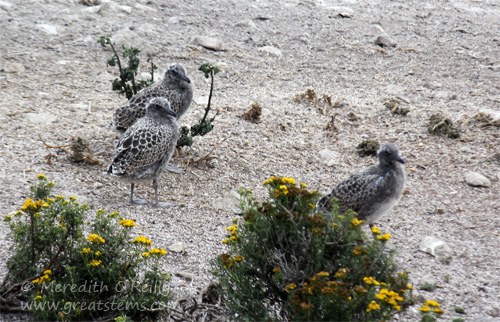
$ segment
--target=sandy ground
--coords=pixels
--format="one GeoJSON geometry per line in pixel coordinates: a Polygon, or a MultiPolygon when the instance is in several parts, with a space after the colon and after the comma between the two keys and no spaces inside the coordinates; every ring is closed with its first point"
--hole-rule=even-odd
{"type": "MultiPolygon", "coordinates": [[[[498,127],[480,127],[478,122],[469,118],[485,109],[492,115],[500,112],[500,4],[491,0],[431,1],[346,0],[342,1],[160,1],[100,1],[100,6],[86,6],[76,1],[2,0],[0,4],[0,155],[1,213],[14,213],[28,196],[28,187],[41,172],[57,184],[53,191],[89,203],[93,209],[117,210],[138,223],[137,232],[149,236],[157,247],[166,248],[179,241],[185,248],[183,253],[168,252],[163,268],[173,275],[172,287],[177,297],[193,297],[212,280],[208,260],[224,250],[222,241],[234,215],[227,202],[238,188],[252,189],[259,198],[265,196],[262,182],[272,174],[293,177],[324,193],[352,172],[375,162],[374,158],[360,158],[354,149],[366,137],[397,144],[408,165],[407,191],[398,206],[377,225],[393,236],[389,245],[397,249],[400,266],[411,271],[412,282],[417,286],[425,275],[432,274],[439,286],[434,292],[420,292],[423,298],[439,301],[446,312],[444,320],[462,316],[469,321],[498,321],[500,305],[500,163],[487,160],[500,151],[498,127]],[[160,198],[178,204],[168,210],[127,205],[128,184],[115,182],[102,175],[112,155],[117,134],[108,127],[113,111],[127,100],[111,91],[110,82],[118,71],[105,65],[111,53],[102,49],[96,40],[103,34],[142,48],[144,56],[150,53],[161,70],[174,61],[183,63],[195,87],[195,99],[183,124],[193,124],[202,116],[210,85],[197,68],[204,60],[218,64],[223,71],[216,76],[213,103],[220,111],[213,130],[171,162],[186,169],[183,175],[163,173],[160,198]],[[86,139],[100,165],[72,165],[60,149],[46,149],[39,136],[52,145],[67,144],[73,136],[86,139]],[[460,141],[427,134],[427,118],[441,112],[456,124],[461,134],[460,141]],[[453,250],[452,260],[446,265],[418,248],[425,236],[434,236],[446,242],[453,250]],[[292,100],[309,89],[332,97],[335,107],[292,100]],[[396,115],[382,105],[384,99],[397,96],[410,111],[406,116],[396,115]],[[469,171],[476,171],[490,179],[490,187],[471,187],[463,180],[469,171]],[[246,122],[241,116],[255,102],[264,108],[260,123],[246,122]],[[198,45],[197,36],[216,38],[223,42],[223,51],[212,51],[198,45]],[[380,47],[373,42],[383,34],[394,47],[380,47]],[[331,136],[325,128],[334,114],[336,130],[331,136]],[[185,166],[187,160],[197,160],[210,153],[211,160],[185,166]],[[330,149],[331,159],[322,158],[320,150],[330,149]],[[456,305],[465,308],[465,316],[455,313],[456,305]],[[55,155],[48,165],[46,155],[55,155]]],[[[137,196],[153,200],[153,187],[138,186],[137,196]]],[[[417,319],[416,307],[396,318],[403,322],[417,319]]],[[[2,244],[10,245],[6,223],[0,225],[2,244]]],[[[11,254],[7,246],[0,248],[2,263],[11,254]]],[[[10,321],[14,316],[0,314],[0,320],[10,321]]],[[[5,263],[0,266],[0,277],[6,273],[5,263]]]]}

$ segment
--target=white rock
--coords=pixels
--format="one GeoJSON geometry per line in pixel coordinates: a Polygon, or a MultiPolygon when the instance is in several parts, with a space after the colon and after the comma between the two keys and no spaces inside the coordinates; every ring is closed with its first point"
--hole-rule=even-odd
{"type": "Polygon", "coordinates": [[[338,152],[327,149],[324,149],[319,152],[320,156],[324,159],[326,164],[329,166],[330,166],[334,165],[336,161],[340,158],[340,153],[338,152]]]}
{"type": "Polygon", "coordinates": [[[181,253],[185,251],[185,247],[183,243],[181,242],[176,242],[167,247],[169,250],[176,253],[181,253]]]}
{"type": "Polygon", "coordinates": [[[120,5],[116,6],[118,9],[128,14],[132,13],[133,8],[129,6],[125,5],[120,5]]]}
{"type": "Polygon", "coordinates": [[[266,52],[267,53],[281,58],[282,54],[281,50],[273,46],[264,46],[259,48],[258,47],[258,51],[262,52],[266,52]]]}
{"type": "Polygon", "coordinates": [[[155,9],[151,7],[139,4],[136,4],[134,7],[135,9],[140,10],[147,12],[156,12],[156,9],[155,9]]]}
{"type": "Polygon", "coordinates": [[[224,193],[224,195],[220,198],[214,201],[214,205],[213,203],[214,208],[230,212],[239,212],[240,197],[239,193],[235,190],[231,190],[224,193]]]}
{"type": "Polygon", "coordinates": [[[426,236],[422,241],[419,248],[420,250],[430,254],[437,257],[441,260],[445,261],[451,258],[452,254],[452,251],[448,244],[441,240],[440,240],[433,236],[426,236]]]}
{"type": "Polygon", "coordinates": [[[387,35],[381,35],[377,37],[374,42],[375,44],[381,47],[396,47],[397,43],[393,40],[387,35]]]}
{"type": "Polygon", "coordinates": [[[485,310],[487,314],[493,317],[499,317],[500,315],[500,309],[497,307],[492,307],[494,306],[490,307],[489,307],[485,310]]]}
{"type": "Polygon", "coordinates": [[[197,96],[199,97],[195,97],[193,100],[197,105],[206,106],[208,103],[208,96],[197,96]]]}
{"type": "Polygon", "coordinates": [[[7,11],[12,8],[13,4],[7,1],[2,1],[0,0],[0,9],[6,10],[7,11]]]}
{"type": "Polygon", "coordinates": [[[333,16],[338,16],[346,18],[351,18],[354,14],[354,10],[348,7],[341,7],[331,6],[333,7],[328,7],[329,10],[333,11],[333,16]]]}
{"type": "Polygon", "coordinates": [[[80,10],[85,13],[91,14],[95,14],[100,12],[102,8],[102,6],[100,5],[96,6],[92,6],[83,8],[80,10]]]}
{"type": "Polygon", "coordinates": [[[256,29],[257,27],[255,23],[250,19],[247,19],[240,21],[235,24],[236,27],[244,27],[252,29],[256,29]]]}
{"type": "Polygon", "coordinates": [[[50,35],[54,35],[58,34],[57,27],[53,25],[43,24],[37,24],[36,27],[40,30],[50,35]]]}
{"type": "Polygon", "coordinates": [[[57,116],[52,114],[42,113],[26,113],[26,117],[30,122],[40,124],[48,124],[54,122],[57,118],[57,116]]]}
{"type": "Polygon", "coordinates": [[[6,64],[3,69],[5,72],[14,73],[21,73],[25,72],[25,67],[21,63],[13,62],[11,63],[6,64]]]}
{"type": "Polygon", "coordinates": [[[170,17],[167,21],[168,24],[176,24],[180,22],[180,18],[177,16],[174,16],[170,17]]]}
{"type": "Polygon", "coordinates": [[[426,274],[428,275],[423,276],[419,283],[420,287],[427,285],[436,285],[437,281],[431,274],[426,274]]]}
{"type": "Polygon", "coordinates": [[[477,186],[488,187],[491,185],[491,181],[489,179],[482,175],[476,172],[470,172],[466,174],[465,179],[466,183],[472,186],[477,186]]]}
{"type": "Polygon", "coordinates": [[[205,48],[216,51],[221,51],[225,50],[225,46],[222,40],[212,37],[197,36],[194,38],[194,42],[199,45],[205,48]]]}

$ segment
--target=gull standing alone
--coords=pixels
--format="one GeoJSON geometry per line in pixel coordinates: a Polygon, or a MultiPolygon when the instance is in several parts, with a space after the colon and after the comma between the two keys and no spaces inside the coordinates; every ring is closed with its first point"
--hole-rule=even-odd
{"type": "Polygon", "coordinates": [[[163,80],[143,89],[131,98],[126,105],[121,107],[114,112],[112,126],[116,129],[122,131],[131,126],[138,119],[146,114],[146,105],[153,97],[163,97],[167,98],[170,104],[170,108],[177,114],[177,121],[179,122],[184,118],[193,98],[193,86],[190,79],[186,75],[186,71],[183,65],[179,63],[172,63],[165,73],[163,80]]]}
{"type": "Polygon", "coordinates": [[[134,187],[136,183],[153,180],[153,185],[155,192],[155,206],[169,206],[169,203],[160,203],[158,200],[158,178],[174,152],[177,140],[179,136],[179,131],[176,119],[176,114],[170,107],[168,100],[163,97],[157,97],[150,100],[147,105],[145,116],[139,119],[130,127],[127,130],[120,139],[116,147],[113,159],[107,171],[107,173],[120,179],[131,183],[130,202],[133,204],[145,204],[145,200],[137,199],[133,199],[134,187]]]}
{"type": "Polygon", "coordinates": [[[385,144],[377,152],[378,163],[352,175],[346,180],[337,185],[330,194],[320,199],[318,203],[318,207],[327,211],[332,211],[334,202],[331,200],[336,197],[339,208],[339,213],[343,213],[349,209],[357,212],[358,218],[371,226],[382,216],[391,211],[401,198],[405,185],[405,172],[403,164],[406,162],[400,157],[398,148],[393,144],[385,144]]]}

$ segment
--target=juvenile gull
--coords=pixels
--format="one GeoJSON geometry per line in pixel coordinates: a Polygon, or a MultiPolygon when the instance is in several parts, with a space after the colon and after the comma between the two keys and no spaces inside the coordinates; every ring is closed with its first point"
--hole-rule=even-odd
{"type": "Polygon", "coordinates": [[[193,86],[190,80],[186,75],[186,71],[183,65],[179,63],[172,63],[165,73],[163,80],[141,90],[128,101],[126,105],[119,108],[114,112],[112,126],[118,130],[123,131],[132,125],[136,120],[145,115],[146,111],[146,105],[153,97],[164,97],[168,99],[170,103],[170,107],[177,115],[177,121],[179,122],[184,118],[193,98],[193,86]]]}
{"type": "Polygon", "coordinates": [[[318,207],[327,211],[331,211],[333,207],[332,199],[336,197],[339,208],[339,213],[343,213],[350,208],[358,214],[358,218],[371,226],[376,221],[383,215],[387,213],[397,204],[401,197],[405,184],[405,171],[403,166],[404,160],[400,157],[398,148],[392,144],[385,144],[377,151],[378,163],[352,175],[346,180],[342,182],[333,189],[331,193],[321,199],[318,203],[318,207]]]}
{"type": "Polygon", "coordinates": [[[130,203],[145,204],[146,200],[136,199],[133,198],[134,186],[136,183],[153,180],[153,185],[155,192],[155,206],[169,206],[169,203],[160,203],[158,200],[158,179],[163,169],[167,164],[174,151],[179,134],[178,126],[176,120],[176,114],[170,107],[168,100],[163,97],[157,97],[150,100],[147,105],[145,116],[139,119],[130,127],[127,130],[120,139],[116,147],[113,159],[107,171],[107,173],[120,179],[131,183],[130,203]]]}

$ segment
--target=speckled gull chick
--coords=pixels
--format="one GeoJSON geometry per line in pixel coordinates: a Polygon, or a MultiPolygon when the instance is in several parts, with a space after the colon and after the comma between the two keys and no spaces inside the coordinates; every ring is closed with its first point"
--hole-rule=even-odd
{"type": "Polygon", "coordinates": [[[320,199],[318,203],[318,207],[324,210],[331,211],[333,207],[333,198],[338,199],[339,213],[342,213],[349,209],[357,212],[358,218],[371,226],[382,216],[391,211],[401,198],[405,184],[405,172],[403,164],[406,162],[400,157],[398,148],[393,144],[385,144],[377,152],[378,164],[370,166],[362,171],[353,174],[346,180],[337,185],[330,194],[320,199]]]}
{"type": "Polygon", "coordinates": [[[129,127],[138,119],[146,114],[146,105],[153,97],[164,97],[168,99],[170,103],[170,107],[177,115],[177,121],[179,122],[184,118],[193,98],[193,86],[190,79],[186,75],[186,71],[183,65],[179,63],[173,63],[168,68],[162,81],[145,88],[140,91],[130,99],[126,105],[119,108],[114,112],[112,125],[116,130],[123,131],[129,127]]]}
{"type": "Polygon", "coordinates": [[[147,203],[144,199],[133,199],[134,187],[136,183],[153,180],[153,185],[155,192],[155,206],[172,206],[168,203],[160,203],[158,200],[158,178],[174,152],[179,133],[178,126],[176,120],[176,114],[170,107],[168,100],[163,97],[157,97],[150,100],[147,105],[145,116],[139,119],[130,127],[127,130],[120,139],[116,147],[113,159],[107,171],[107,173],[117,178],[131,183],[130,203],[135,204],[143,204],[147,203]]]}

